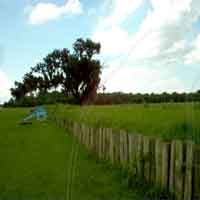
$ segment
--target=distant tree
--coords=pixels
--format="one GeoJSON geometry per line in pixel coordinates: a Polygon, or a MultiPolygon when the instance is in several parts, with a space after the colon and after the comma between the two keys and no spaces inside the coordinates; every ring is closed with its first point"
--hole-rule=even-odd
{"type": "Polygon", "coordinates": [[[23,83],[15,81],[14,83],[15,87],[10,89],[11,93],[11,94],[17,101],[24,97],[28,91],[26,87],[23,83]]]}
{"type": "Polygon", "coordinates": [[[26,73],[23,78],[23,84],[26,89],[27,94],[28,93],[31,93],[37,89],[38,87],[38,78],[36,77],[31,73],[26,73]]]}
{"type": "Polygon", "coordinates": [[[46,78],[49,83],[49,87],[52,88],[52,87],[56,89],[58,86],[62,81],[62,73],[61,68],[64,63],[62,59],[62,54],[61,56],[62,51],[64,52],[68,52],[68,50],[66,49],[60,50],[56,49],[51,53],[47,55],[44,59],[44,63],[46,67],[45,72],[46,70],[46,78]]]}
{"type": "Polygon", "coordinates": [[[48,89],[49,89],[51,84],[50,85],[51,79],[50,80],[51,76],[49,75],[49,71],[47,67],[46,63],[39,63],[34,67],[33,67],[31,72],[34,73],[35,73],[39,76],[37,76],[38,80],[38,88],[40,91],[44,91],[46,93],[48,89]]]}

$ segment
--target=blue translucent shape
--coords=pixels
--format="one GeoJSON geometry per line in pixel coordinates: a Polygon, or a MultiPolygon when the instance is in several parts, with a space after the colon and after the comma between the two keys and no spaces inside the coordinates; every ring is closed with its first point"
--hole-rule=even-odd
{"type": "Polygon", "coordinates": [[[47,118],[48,114],[44,107],[43,106],[39,106],[37,107],[32,111],[30,115],[23,119],[23,121],[27,121],[35,118],[38,120],[45,120],[47,118]]]}

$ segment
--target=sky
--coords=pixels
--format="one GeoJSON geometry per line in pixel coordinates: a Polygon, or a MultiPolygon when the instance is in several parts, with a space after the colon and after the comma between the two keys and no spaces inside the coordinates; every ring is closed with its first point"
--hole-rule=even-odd
{"type": "Polygon", "coordinates": [[[20,81],[25,73],[51,51],[57,48],[71,48],[76,39],[81,37],[88,38],[101,43],[102,48],[100,58],[104,67],[102,71],[101,81],[106,87],[106,92],[112,92],[117,91],[137,93],[149,93],[153,92],[157,93],[166,92],[188,92],[200,89],[200,0],[11,0],[0,0],[0,104],[10,98],[10,89],[16,80],[20,81]]]}

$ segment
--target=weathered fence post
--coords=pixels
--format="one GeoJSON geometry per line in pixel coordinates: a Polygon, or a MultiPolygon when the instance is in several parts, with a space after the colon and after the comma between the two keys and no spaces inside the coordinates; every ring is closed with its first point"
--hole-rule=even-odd
{"type": "Polygon", "coordinates": [[[136,162],[136,158],[135,145],[135,138],[133,134],[128,134],[128,151],[129,157],[128,155],[129,159],[129,165],[130,169],[134,170],[133,169],[133,168],[136,162]]]}
{"type": "Polygon", "coordinates": [[[119,138],[120,144],[119,148],[120,156],[120,164],[123,164],[123,154],[124,156],[123,152],[124,154],[123,149],[123,136],[120,130],[119,134],[119,138]]]}
{"type": "Polygon", "coordinates": [[[177,199],[178,200],[182,200],[183,198],[183,183],[184,179],[183,168],[183,160],[184,162],[183,157],[184,159],[183,153],[184,155],[183,148],[184,148],[183,145],[182,141],[176,141],[175,158],[175,192],[177,199]]]}
{"type": "Polygon", "coordinates": [[[94,142],[94,152],[98,157],[98,130],[97,132],[98,128],[94,128],[93,130],[94,138],[93,136],[94,142]]]}
{"type": "Polygon", "coordinates": [[[196,199],[199,200],[200,198],[200,147],[196,145],[195,144],[194,153],[194,164],[193,162],[194,167],[193,180],[193,199],[196,200],[196,199]]]}
{"type": "Polygon", "coordinates": [[[143,139],[144,143],[143,143],[144,145],[143,150],[144,166],[144,178],[146,182],[149,182],[150,180],[150,158],[151,160],[150,153],[150,139],[148,137],[144,137],[143,139]]]}
{"type": "Polygon", "coordinates": [[[102,158],[105,159],[106,157],[106,129],[104,128],[102,128],[102,158]]]}
{"type": "Polygon", "coordinates": [[[142,135],[138,135],[135,137],[136,141],[136,160],[137,170],[137,174],[142,180],[143,178],[144,173],[143,158],[143,137],[142,135]]]}
{"type": "Polygon", "coordinates": [[[99,140],[99,158],[102,158],[102,128],[99,128],[98,132],[99,138],[98,136],[99,140]]]}
{"type": "Polygon", "coordinates": [[[185,170],[186,170],[185,173],[185,177],[184,194],[184,200],[191,200],[192,198],[192,176],[193,166],[193,162],[194,144],[191,142],[187,142],[186,145],[186,155],[185,170]]]}
{"type": "Polygon", "coordinates": [[[128,144],[129,146],[128,140],[128,136],[127,132],[124,132],[124,164],[127,166],[129,162],[129,147],[128,144]]]}
{"type": "Polygon", "coordinates": [[[110,161],[113,165],[115,160],[114,155],[114,135],[111,128],[109,128],[109,135],[110,139],[108,140],[110,140],[109,147],[109,155],[110,161]]]}
{"type": "Polygon", "coordinates": [[[155,145],[156,147],[155,143],[156,145],[156,140],[153,138],[151,138],[150,141],[150,159],[151,157],[150,164],[150,181],[149,183],[156,185],[156,179],[155,181],[156,173],[156,165],[155,156],[156,150],[155,145]]]}
{"type": "Polygon", "coordinates": [[[108,160],[109,160],[109,144],[110,140],[109,142],[110,137],[109,139],[109,133],[108,128],[106,128],[104,129],[105,133],[105,159],[108,160]]]}
{"type": "Polygon", "coordinates": [[[126,164],[128,160],[128,146],[127,133],[124,131],[120,131],[119,136],[120,134],[120,147],[119,145],[120,151],[120,162],[123,167],[125,167],[126,164]]]}
{"type": "Polygon", "coordinates": [[[119,164],[120,162],[120,135],[117,131],[117,133],[114,133],[114,155],[115,163],[119,164]]]}
{"type": "Polygon", "coordinates": [[[157,139],[156,141],[155,152],[156,150],[155,154],[156,168],[156,184],[159,188],[161,185],[162,169],[162,143],[160,139],[157,139]]]}
{"type": "Polygon", "coordinates": [[[162,148],[162,175],[161,179],[162,187],[163,189],[168,190],[169,188],[169,171],[170,159],[169,161],[170,155],[170,143],[163,143],[162,148]]]}
{"type": "Polygon", "coordinates": [[[175,151],[176,145],[175,141],[172,141],[171,146],[170,162],[170,170],[169,185],[169,189],[171,193],[174,193],[175,191],[175,151]]]}
{"type": "Polygon", "coordinates": [[[90,147],[91,151],[94,151],[94,128],[90,127],[89,129],[90,135],[90,147]]]}

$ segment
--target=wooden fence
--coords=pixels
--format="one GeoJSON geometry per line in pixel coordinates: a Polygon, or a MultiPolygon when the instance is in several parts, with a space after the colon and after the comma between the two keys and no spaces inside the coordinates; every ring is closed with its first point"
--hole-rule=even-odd
{"type": "Polygon", "coordinates": [[[125,168],[128,168],[131,174],[135,174],[144,180],[148,183],[175,194],[177,200],[200,200],[200,146],[194,144],[190,141],[185,142],[177,140],[171,141],[165,141],[160,139],[137,135],[123,131],[116,131],[110,128],[96,128],[90,127],[84,124],[80,124],[69,120],[54,118],[54,119],[58,125],[67,129],[78,139],[80,143],[84,144],[86,148],[93,152],[101,159],[107,160],[113,164],[118,164],[125,168]]]}

